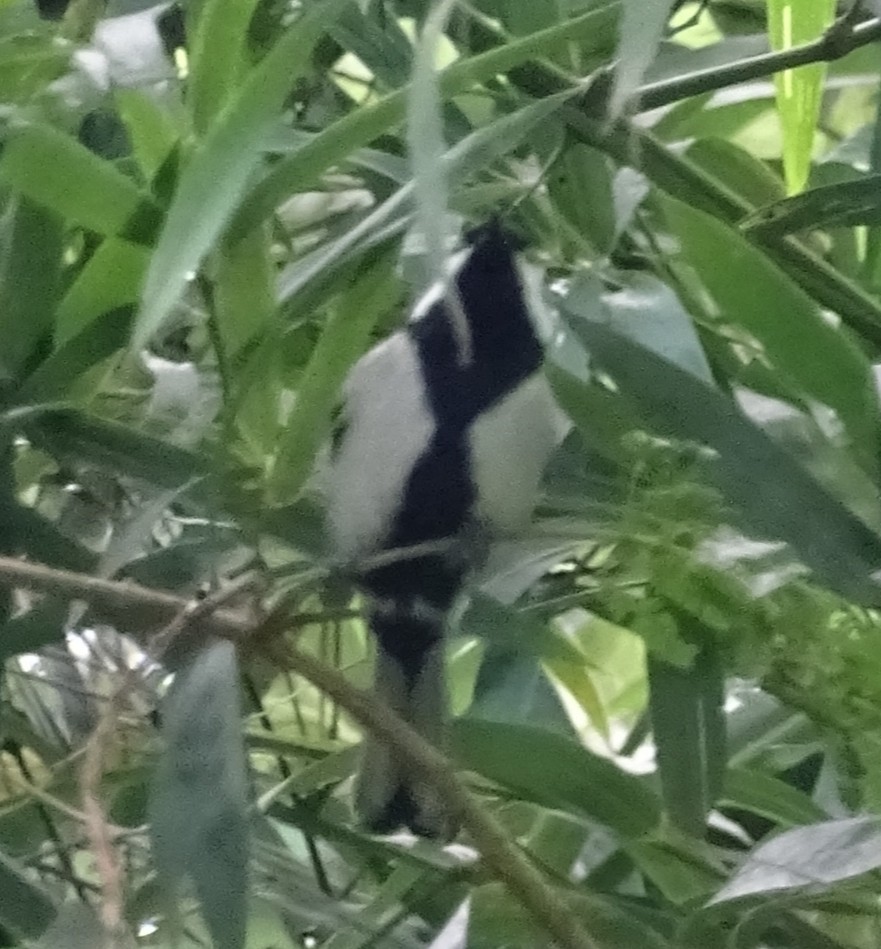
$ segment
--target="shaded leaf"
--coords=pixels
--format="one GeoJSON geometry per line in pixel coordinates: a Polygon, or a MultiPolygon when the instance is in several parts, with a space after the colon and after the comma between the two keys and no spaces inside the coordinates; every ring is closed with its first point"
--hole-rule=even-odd
{"type": "Polygon", "coordinates": [[[543,671],[541,664],[534,656],[522,655],[502,646],[492,644],[484,655],[474,688],[473,701],[467,712],[468,717],[488,721],[528,724],[566,735],[571,735],[572,728],[558,697],[543,671]]]}
{"type": "Polygon", "coordinates": [[[139,432],[130,427],[72,411],[58,411],[47,415],[33,426],[56,454],[80,458],[130,477],[143,479],[161,487],[176,488],[192,478],[208,473],[209,467],[207,459],[164,441],[139,432]]]}
{"type": "Polygon", "coordinates": [[[783,826],[796,826],[815,823],[828,816],[825,811],[814,802],[810,796],[775,777],[756,770],[744,768],[729,768],[726,773],[721,798],[723,802],[765,817],[783,826]]]}
{"type": "Polygon", "coordinates": [[[656,826],[659,816],[658,801],[640,780],[624,773],[608,760],[593,754],[573,740],[537,728],[464,718],[453,723],[453,733],[456,758],[465,766],[539,804],[599,822],[628,837],[641,835],[656,826]]]}
{"type": "Polygon", "coordinates": [[[237,665],[234,646],[228,641],[214,641],[198,652],[177,675],[163,703],[163,732],[167,745],[155,775],[150,804],[151,822],[150,829],[157,865],[166,878],[165,885],[173,890],[186,876],[192,880],[215,945],[222,949],[240,949],[244,945],[247,905],[248,820],[247,815],[247,772],[240,732],[241,719],[237,665]]]}
{"type": "Polygon", "coordinates": [[[719,322],[743,325],[762,345],[774,365],[812,397],[838,411],[855,447],[872,471],[877,465],[875,445],[879,432],[878,403],[867,358],[843,330],[829,323],[817,304],[767,258],[733,230],[709,216],[670,199],[663,200],[665,216],[679,240],[685,260],[694,268],[712,297],[711,316],[719,322]]]}
{"type": "Polygon", "coordinates": [[[62,222],[57,215],[26,197],[18,197],[10,202],[0,222],[0,337],[3,341],[0,357],[0,376],[18,377],[39,342],[51,332],[54,309],[58,294],[63,244],[62,222]]]}
{"type": "Polygon", "coordinates": [[[686,833],[701,838],[705,833],[707,816],[718,795],[725,766],[725,729],[723,712],[723,674],[711,643],[705,643],[689,668],[678,668],[649,653],[648,666],[651,720],[665,809],[674,825],[686,833]]]}
{"type": "Polygon", "coordinates": [[[760,236],[783,235],[799,231],[825,227],[848,227],[862,225],[876,225],[881,223],[881,175],[876,174],[814,188],[802,193],[760,208],[743,220],[739,226],[760,236]]]}
{"type": "Polygon", "coordinates": [[[713,448],[718,457],[706,463],[706,470],[727,497],[737,505],[759,535],[784,539],[824,582],[842,594],[866,605],[881,602],[881,590],[870,577],[881,561],[881,539],[818,484],[760,430],[747,420],[728,397],[605,326],[579,318],[569,323],[599,363],[613,375],[626,399],[648,427],[664,435],[695,441],[713,448]]]}
{"type": "Polygon", "coordinates": [[[0,852],[0,922],[11,932],[24,939],[36,939],[50,926],[56,914],[55,905],[43,889],[32,882],[14,862],[0,852]]]}

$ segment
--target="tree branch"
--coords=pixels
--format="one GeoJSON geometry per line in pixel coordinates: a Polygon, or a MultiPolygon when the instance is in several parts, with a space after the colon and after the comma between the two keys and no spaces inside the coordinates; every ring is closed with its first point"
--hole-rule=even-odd
{"type": "MultiPolygon", "coordinates": [[[[260,642],[260,646],[278,661],[313,683],[380,739],[388,743],[420,774],[434,785],[448,807],[472,837],[486,865],[561,949],[599,949],[591,937],[586,933],[569,905],[510,841],[496,820],[481,807],[457,776],[454,765],[370,693],[352,686],[340,673],[303,652],[278,642],[260,642]]],[[[138,631],[147,632],[161,625],[184,625],[183,616],[198,626],[200,630],[240,641],[259,630],[254,621],[237,612],[217,610],[209,615],[186,599],[128,582],[109,581],[0,556],[0,584],[22,587],[55,596],[88,601],[97,616],[129,632],[134,619],[138,631]]]]}
{"type": "Polygon", "coordinates": [[[830,26],[821,37],[814,41],[783,51],[757,55],[720,67],[714,67],[644,85],[635,93],[628,112],[645,111],[667,105],[694,96],[772,75],[778,72],[817,62],[831,62],[839,59],[856,49],[881,39],[881,18],[874,18],[852,26],[849,18],[846,14],[830,26]]]}

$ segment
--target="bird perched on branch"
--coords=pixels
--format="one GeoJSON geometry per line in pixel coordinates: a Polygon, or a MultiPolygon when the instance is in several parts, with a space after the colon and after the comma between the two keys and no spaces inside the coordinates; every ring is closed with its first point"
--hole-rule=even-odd
{"type": "MultiPolygon", "coordinates": [[[[377,696],[431,742],[443,747],[446,713],[444,634],[447,617],[481,546],[477,539],[518,531],[529,518],[542,472],[559,438],[559,417],[541,368],[542,355],[511,236],[495,220],[473,231],[463,252],[453,259],[449,281],[430,288],[414,309],[409,325],[369,351],[353,368],[346,386],[342,433],[335,450],[330,480],[329,523],[338,555],[353,562],[378,553],[421,545],[412,555],[391,556],[358,578],[369,596],[370,625],[378,643],[375,684],[377,696]]],[[[456,830],[434,790],[382,743],[368,737],[356,794],[356,806],[365,826],[380,833],[408,825],[417,834],[445,838],[456,830]]]]}

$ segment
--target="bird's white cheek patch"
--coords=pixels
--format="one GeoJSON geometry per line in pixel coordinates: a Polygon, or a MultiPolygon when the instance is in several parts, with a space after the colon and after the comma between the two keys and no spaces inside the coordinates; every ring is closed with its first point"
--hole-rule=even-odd
{"type": "Polygon", "coordinates": [[[538,371],[475,422],[471,429],[470,444],[474,482],[477,488],[476,515],[496,533],[516,533],[524,527],[534,507],[538,485],[551,454],[561,438],[560,411],[554,401],[543,373],[538,371]]]}
{"type": "Polygon", "coordinates": [[[401,501],[410,473],[429,443],[434,430],[434,422],[425,398],[419,361],[411,341],[404,334],[396,334],[364,357],[352,371],[347,388],[347,427],[332,467],[329,503],[330,525],[337,552],[342,558],[355,558],[375,550],[382,544],[401,501]]]}

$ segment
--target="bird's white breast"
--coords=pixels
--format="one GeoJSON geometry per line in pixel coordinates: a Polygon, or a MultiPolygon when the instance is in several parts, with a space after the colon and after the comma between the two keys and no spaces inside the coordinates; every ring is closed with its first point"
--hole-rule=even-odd
{"type": "Polygon", "coordinates": [[[435,428],[431,411],[426,402],[419,360],[412,341],[405,333],[396,333],[364,356],[353,368],[346,386],[346,429],[332,467],[329,486],[329,512],[331,532],[338,555],[345,559],[358,557],[375,550],[381,545],[399,506],[413,467],[429,443],[435,428]]]}
{"type": "Polygon", "coordinates": [[[543,372],[539,370],[475,421],[470,430],[472,477],[477,488],[476,516],[495,533],[516,533],[524,527],[534,507],[539,484],[551,454],[562,437],[561,416],[543,372]]]}

